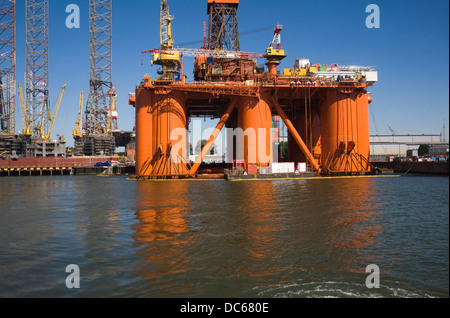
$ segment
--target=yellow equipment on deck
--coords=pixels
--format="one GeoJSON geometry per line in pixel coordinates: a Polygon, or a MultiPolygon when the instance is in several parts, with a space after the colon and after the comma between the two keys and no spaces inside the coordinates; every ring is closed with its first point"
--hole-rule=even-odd
{"type": "Polygon", "coordinates": [[[173,80],[175,75],[179,74],[180,60],[180,53],[176,51],[170,51],[173,47],[174,42],[172,34],[172,27],[171,25],[173,18],[169,13],[169,8],[167,0],[161,0],[160,19],[160,42],[161,48],[166,50],[162,53],[153,53],[152,58],[151,64],[160,65],[163,67],[162,74],[162,80],[173,80]]]}
{"type": "Polygon", "coordinates": [[[62,97],[65,92],[65,88],[67,84],[64,84],[60,92],[60,94],[55,108],[53,116],[52,116],[49,118],[51,123],[50,127],[47,133],[42,136],[46,141],[50,140],[51,135],[54,125],[59,109],[61,103],[62,97]]]}
{"type": "Polygon", "coordinates": [[[81,91],[80,96],[79,108],[78,117],[77,121],[75,122],[76,124],[76,128],[74,129],[72,134],[75,139],[83,137],[82,130],[82,117],[83,99],[83,91],[81,91]]]}

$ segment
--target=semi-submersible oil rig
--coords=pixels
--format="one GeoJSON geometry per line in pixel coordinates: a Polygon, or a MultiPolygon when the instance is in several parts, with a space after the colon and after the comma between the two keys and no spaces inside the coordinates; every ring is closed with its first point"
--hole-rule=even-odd
{"type": "Polygon", "coordinates": [[[204,46],[200,49],[175,48],[172,34],[172,21],[167,0],[162,0],[160,11],[160,47],[142,53],[152,53],[152,64],[161,66],[160,77],[155,79],[145,76],[128,102],[135,107],[136,119],[136,179],[190,178],[196,176],[199,167],[223,127],[231,128],[243,134],[235,134],[233,147],[233,161],[244,162],[244,167],[270,167],[276,159],[271,156],[273,147],[271,136],[273,116],[280,116],[288,130],[288,145],[289,161],[305,163],[317,175],[351,175],[372,174],[374,170],[369,161],[369,114],[368,105],[372,99],[366,88],[377,82],[377,72],[370,67],[311,64],[308,59],[297,59],[293,68],[278,72],[277,67],[286,56],[280,40],[281,24],[275,27],[273,40],[264,54],[259,54],[240,51],[237,15],[239,0],[207,0],[208,32],[204,23],[204,46]],[[189,117],[199,115],[213,116],[219,120],[217,126],[194,163],[188,163],[186,142],[189,117]],[[194,81],[187,82],[183,70],[183,56],[194,56],[194,81]],[[265,59],[266,69],[257,65],[256,59],[265,59]],[[238,145],[244,146],[242,152],[237,151],[238,145]]]}

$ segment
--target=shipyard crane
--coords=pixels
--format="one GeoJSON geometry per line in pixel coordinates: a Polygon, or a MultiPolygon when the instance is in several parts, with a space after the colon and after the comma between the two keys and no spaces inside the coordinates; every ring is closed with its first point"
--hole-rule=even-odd
{"type": "Polygon", "coordinates": [[[112,106],[111,109],[108,110],[108,119],[107,124],[105,129],[107,133],[108,132],[111,130],[115,130],[117,129],[117,125],[113,123],[113,119],[117,119],[116,103],[117,95],[115,94],[114,93],[113,98],[111,105],[112,106]]]}
{"type": "Polygon", "coordinates": [[[56,117],[58,113],[62,99],[62,97],[65,92],[65,88],[67,84],[64,84],[60,92],[57,102],[54,112],[53,116],[49,116],[50,124],[51,122],[50,127],[47,133],[48,134],[44,134],[43,137],[46,141],[50,140],[51,134],[54,126],[55,120],[56,122],[56,117]]]}
{"type": "MultiPolygon", "coordinates": [[[[20,100],[22,113],[23,131],[23,135],[28,136],[33,136],[33,124],[32,111],[25,105],[23,91],[22,87],[20,83],[18,83],[20,100]]],[[[50,127],[46,133],[42,125],[36,127],[35,129],[37,132],[37,137],[44,140],[48,141],[50,138],[59,109],[61,103],[62,97],[65,92],[65,88],[67,84],[64,84],[61,90],[54,112],[53,117],[48,110],[48,119],[50,122],[50,127]]]]}
{"type": "Polygon", "coordinates": [[[163,80],[173,80],[175,75],[179,74],[180,62],[180,56],[179,52],[173,49],[173,44],[174,42],[172,32],[172,26],[173,16],[170,15],[169,11],[168,0],[161,0],[160,15],[160,46],[163,50],[160,52],[154,52],[152,57],[151,64],[159,65],[162,66],[162,70],[161,74],[163,80]]]}
{"type": "Polygon", "coordinates": [[[387,126],[388,128],[392,134],[393,135],[397,135],[397,134],[388,123],[387,126]]]}
{"type": "Polygon", "coordinates": [[[78,118],[76,122],[75,121],[76,126],[72,134],[75,139],[77,138],[81,138],[83,137],[82,128],[82,119],[83,101],[83,92],[82,90],[80,94],[79,105],[78,118]]]}
{"type": "Polygon", "coordinates": [[[33,120],[32,119],[29,115],[29,113],[26,108],[26,106],[24,102],[24,98],[23,91],[22,87],[20,83],[18,83],[19,93],[20,100],[22,113],[23,131],[23,135],[26,136],[31,136],[32,134],[32,124],[33,120]]]}
{"type": "Polygon", "coordinates": [[[445,124],[445,118],[443,121],[443,132],[442,137],[443,135],[443,140],[441,141],[445,142],[446,140],[445,141],[446,136],[445,138],[446,129],[445,124]]]}

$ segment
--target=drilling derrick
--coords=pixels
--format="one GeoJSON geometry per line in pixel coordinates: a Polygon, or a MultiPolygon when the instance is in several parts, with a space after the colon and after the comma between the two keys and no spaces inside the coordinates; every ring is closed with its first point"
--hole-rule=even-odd
{"type": "Polygon", "coordinates": [[[207,5],[207,13],[209,16],[209,24],[208,39],[205,52],[207,53],[196,56],[194,64],[194,79],[198,81],[225,82],[230,82],[251,80],[255,80],[254,75],[263,71],[257,67],[254,58],[263,57],[262,55],[257,55],[250,53],[240,52],[238,25],[237,18],[238,0],[223,0],[219,1],[213,0],[208,0],[207,5]],[[214,53],[212,51],[220,52],[218,56],[214,53]]]}
{"type": "Polygon", "coordinates": [[[32,123],[32,133],[34,137],[41,139],[47,134],[49,126],[49,92],[48,47],[48,0],[26,0],[26,98],[26,110],[31,113],[32,123]]]}
{"type": "Polygon", "coordinates": [[[86,106],[85,116],[86,124],[85,128],[86,132],[85,136],[81,138],[75,136],[75,153],[87,155],[100,155],[98,154],[110,155],[114,153],[115,147],[115,140],[109,127],[110,118],[109,118],[113,104],[115,93],[112,81],[112,0],[89,0],[89,26],[90,48],[90,90],[86,106]]]}
{"type": "Polygon", "coordinates": [[[237,9],[239,4],[239,0],[208,0],[207,14],[209,15],[209,26],[208,49],[219,49],[236,51],[240,51],[239,37],[237,17],[237,9]]]}
{"type": "Polygon", "coordinates": [[[1,0],[0,3],[0,82],[0,133],[5,134],[14,134],[15,130],[15,78],[16,58],[15,35],[15,0],[1,0]]]}

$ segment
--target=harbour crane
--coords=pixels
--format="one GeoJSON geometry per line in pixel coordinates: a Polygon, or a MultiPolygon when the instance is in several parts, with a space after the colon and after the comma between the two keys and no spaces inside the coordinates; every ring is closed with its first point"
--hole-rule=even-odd
{"type": "Polygon", "coordinates": [[[388,123],[387,126],[388,128],[392,134],[393,135],[397,135],[397,134],[388,123]]]}
{"type": "Polygon", "coordinates": [[[24,102],[24,98],[23,91],[22,87],[20,83],[18,83],[19,93],[20,100],[22,113],[23,131],[23,135],[26,136],[31,136],[32,134],[32,123],[33,121],[31,117],[29,112],[27,111],[26,106],[24,102]]]}
{"type": "Polygon", "coordinates": [[[74,138],[74,139],[83,137],[82,128],[82,119],[83,101],[83,92],[82,90],[80,94],[79,105],[78,118],[76,122],[75,121],[76,126],[72,134],[74,138]]]}
{"type": "MultiPolygon", "coordinates": [[[[65,93],[65,88],[67,84],[64,84],[61,90],[54,112],[53,116],[48,113],[48,118],[50,122],[50,127],[46,133],[43,126],[37,126],[35,129],[37,138],[43,139],[47,141],[50,139],[51,135],[61,103],[63,94],[65,93]]],[[[22,113],[23,131],[24,136],[33,136],[33,122],[32,113],[27,107],[24,102],[24,98],[22,86],[18,82],[20,100],[22,113]]]]}
{"type": "Polygon", "coordinates": [[[108,119],[107,124],[105,129],[107,133],[108,132],[112,130],[116,130],[117,128],[117,116],[116,103],[117,95],[115,94],[114,93],[113,98],[111,105],[112,106],[110,110],[108,110],[108,119]]]}
{"type": "Polygon", "coordinates": [[[57,102],[54,112],[53,116],[49,116],[50,124],[51,122],[50,127],[47,133],[48,134],[44,134],[43,137],[46,141],[50,140],[51,134],[54,126],[55,120],[56,122],[56,117],[58,113],[62,99],[62,97],[65,92],[65,88],[67,84],[64,84],[60,92],[57,102]]]}

